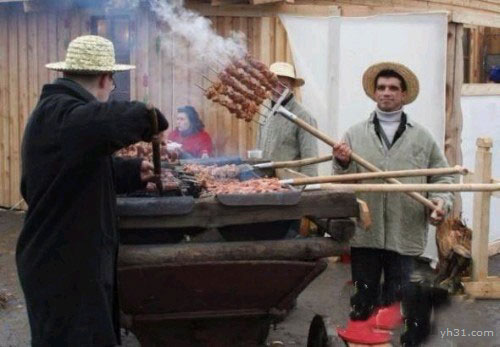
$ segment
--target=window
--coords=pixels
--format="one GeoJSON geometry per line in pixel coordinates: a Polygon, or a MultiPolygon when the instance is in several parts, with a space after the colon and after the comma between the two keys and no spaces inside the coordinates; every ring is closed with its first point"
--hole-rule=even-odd
{"type": "Polygon", "coordinates": [[[485,83],[489,82],[489,73],[493,66],[500,66],[500,28],[471,26],[464,28],[463,46],[464,62],[464,83],[485,83]]]}

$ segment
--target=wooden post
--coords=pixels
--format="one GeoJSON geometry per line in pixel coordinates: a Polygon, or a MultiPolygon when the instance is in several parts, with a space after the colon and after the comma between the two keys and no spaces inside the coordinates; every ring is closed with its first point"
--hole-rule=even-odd
{"type": "MultiPolygon", "coordinates": [[[[478,192],[474,194],[473,211],[473,228],[474,232],[472,235],[472,265],[473,263],[472,278],[473,281],[479,281],[486,280],[488,273],[488,247],[489,229],[490,207],[490,192],[478,192]]],[[[475,179],[477,183],[490,183],[492,178],[491,174],[492,162],[492,154],[489,149],[493,146],[492,139],[488,137],[482,137],[477,139],[476,143],[477,147],[475,169],[475,179]]]]}
{"type": "MultiPolygon", "coordinates": [[[[463,120],[461,108],[461,90],[463,82],[463,46],[462,42],[463,36],[463,25],[455,23],[448,23],[448,33],[447,56],[446,67],[447,71],[446,78],[446,118],[445,141],[444,151],[449,165],[462,165],[461,138],[463,120]]],[[[458,218],[462,210],[461,198],[460,194],[455,194],[455,200],[452,214],[458,218]]]]}

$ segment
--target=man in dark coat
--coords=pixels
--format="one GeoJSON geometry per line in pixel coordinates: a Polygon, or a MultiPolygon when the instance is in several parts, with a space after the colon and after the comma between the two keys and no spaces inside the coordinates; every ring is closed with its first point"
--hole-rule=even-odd
{"type": "MultiPolygon", "coordinates": [[[[118,248],[115,207],[117,194],[143,188],[152,177],[152,165],[142,159],[126,160],[111,156],[116,150],[139,141],[149,141],[153,135],[149,111],[142,102],[108,102],[109,95],[114,88],[113,72],[129,70],[134,66],[115,64],[113,45],[110,41],[98,36],[89,35],[76,38],[69,44],[65,62],[48,64],[47,68],[64,72],[64,77],[44,86],[39,101],[28,122],[22,144],[22,168],[21,191],[28,207],[23,229],[18,240],[16,258],[19,276],[26,300],[33,346],[112,346],[120,343],[119,319],[116,285],[116,264],[118,248]]],[[[169,124],[158,110],[159,131],[165,130],[169,124]]]]}

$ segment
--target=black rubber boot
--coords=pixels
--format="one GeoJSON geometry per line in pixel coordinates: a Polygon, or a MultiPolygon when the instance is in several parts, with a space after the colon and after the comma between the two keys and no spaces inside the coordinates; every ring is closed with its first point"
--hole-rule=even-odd
{"type": "Polygon", "coordinates": [[[432,292],[431,288],[420,283],[410,283],[405,288],[403,295],[403,299],[402,303],[403,307],[404,323],[404,331],[401,337],[401,345],[405,347],[413,347],[420,346],[426,339],[430,333],[431,327],[432,299],[432,292]]]}
{"type": "Polygon", "coordinates": [[[367,320],[371,316],[375,309],[374,300],[373,289],[369,288],[367,284],[359,282],[354,283],[355,292],[350,300],[351,308],[350,316],[351,320],[367,320]]]}

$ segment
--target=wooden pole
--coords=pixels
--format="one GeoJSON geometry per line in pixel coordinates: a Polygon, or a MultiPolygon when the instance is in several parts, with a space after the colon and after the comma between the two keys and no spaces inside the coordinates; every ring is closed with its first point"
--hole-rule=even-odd
{"type": "Polygon", "coordinates": [[[283,184],[299,185],[323,183],[343,182],[350,181],[381,178],[394,177],[404,177],[425,176],[429,176],[449,174],[460,174],[465,175],[469,171],[465,168],[460,166],[456,166],[452,168],[445,168],[423,169],[410,170],[390,171],[378,172],[360,173],[340,175],[299,178],[285,180],[279,181],[283,184]]]}
{"type": "MultiPolygon", "coordinates": [[[[337,143],[327,135],[317,129],[299,118],[295,115],[287,110],[283,107],[280,107],[277,112],[284,117],[296,124],[316,137],[329,145],[333,147],[337,143]]],[[[372,172],[383,172],[381,170],[361,157],[357,153],[352,152],[350,158],[366,169],[372,172]]],[[[407,194],[427,207],[432,210],[434,210],[435,206],[430,200],[415,192],[408,191],[407,194]]],[[[400,184],[402,183],[394,178],[384,178],[387,182],[395,184],[400,184]]]]}
{"type": "MultiPolygon", "coordinates": [[[[461,138],[463,120],[461,106],[462,87],[464,75],[463,42],[463,24],[448,22],[448,39],[446,69],[446,114],[445,143],[444,152],[450,166],[451,165],[462,165],[461,138]]],[[[453,215],[458,218],[462,210],[461,196],[457,192],[453,206],[453,215]]],[[[459,181],[454,182],[459,184],[459,181]]]]}
{"type": "Polygon", "coordinates": [[[332,160],[333,156],[331,154],[326,156],[309,158],[299,160],[287,161],[271,162],[256,164],[252,166],[259,168],[286,168],[299,167],[319,163],[328,161],[332,160]]]}
{"type": "MultiPolygon", "coordinates": [[[[340,191],[369,192],[410,192],[414,191],[427,192],[485,192],[500,191],[500,184],[490,184],[482,183],[480,184],[400,184],[396,185],[380,184],[331,184],[332,189],[340,191]]],[[[486,248],[486,254],[487,252],[487,246],[486,248]]]]}
{"type": "Polygon", "coordinates": [[[260,260],[298,260],[317,259],[349,253],[349,244],[334,241],[330,238],[306,238],[308,239],[286,240],[257,241],[198,243],[167,245],[125,245],[120,247],[119,266],[136,266],[159,265],[167,263],[189,263],[215,261],[260,260]]]}
{"type": "MultiPolygon", "coordinates": [[[[472,281],[481,281],[486,279],[488,275],[488,251],[490,208],[490,192],[482,192],[474,194],[473,211],[473,217],[472,252],[472,281]]],[[[489,150],[493,147],[492,139],[487,137],[477,138],[476,144],[477,146],[475,168],[475,181],[487,183],[491,182],[492,175],[492,154],[489,150]]]]}

